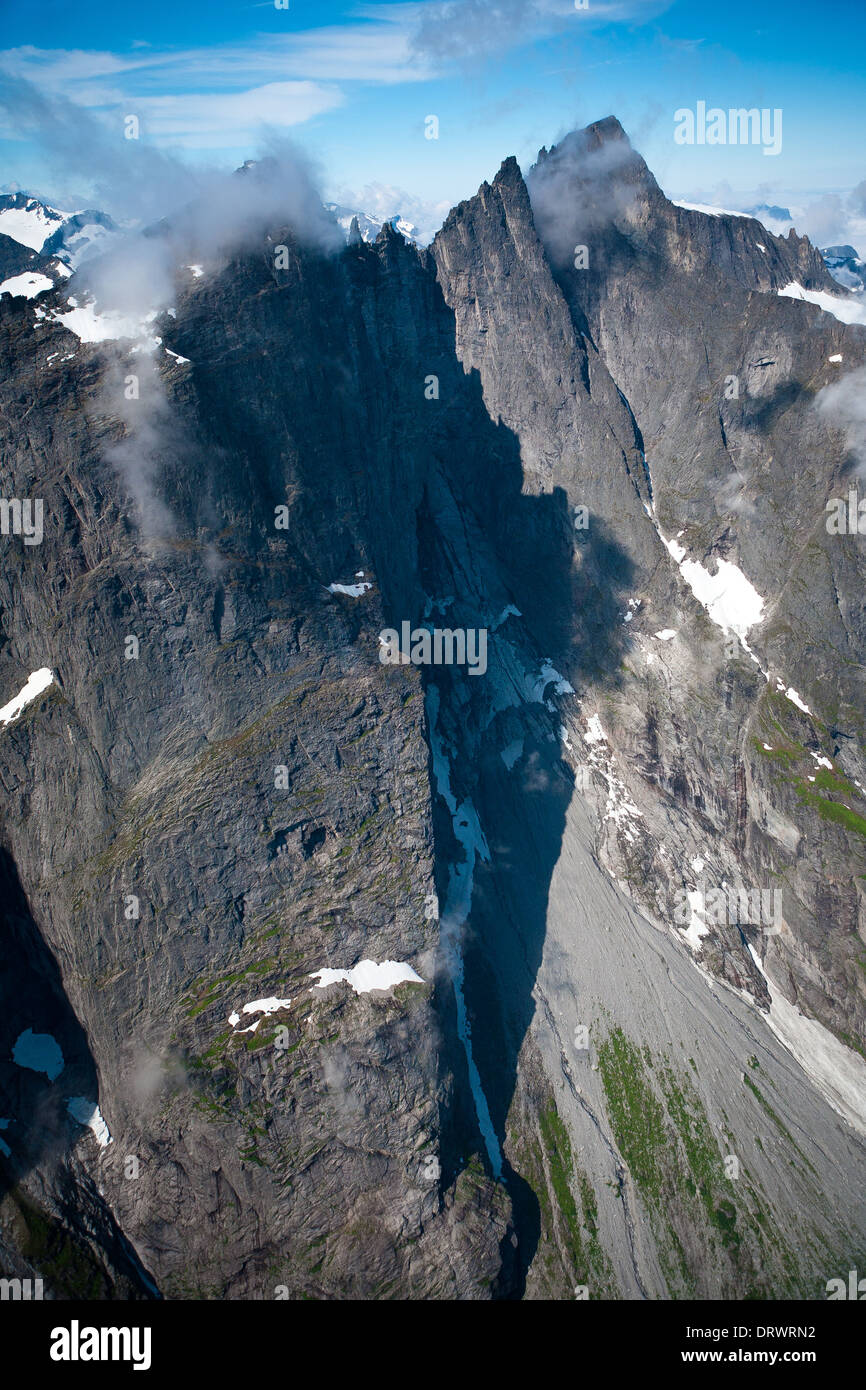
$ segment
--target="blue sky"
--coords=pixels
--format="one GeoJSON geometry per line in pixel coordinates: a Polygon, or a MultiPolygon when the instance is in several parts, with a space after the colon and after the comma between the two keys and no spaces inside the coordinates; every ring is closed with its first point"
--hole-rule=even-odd
{"type": "MultiPolygon", "coordinates": [[[[81,105],[120,134],[125,113],[140,116],[143,140],[193,161],[233,166],[259,150],[265,129],[289,134],[313,158],[324,194],[383,215],[400,208],[420,222],[436,223],[448,206],[471,194],[513,152],[526,169],[542,144],[551,144],[565,131],[612,112],[618,116],[669,196],[736,207],[749,199],[798,208],[801,220],[827,223],[812,233],[829,241],[861,219],[848,194],[866,178],[862,133],[866,91],[866,7],[861,0],[840,0],[827,10],[806,1],[592,0],[580,11],[571,0],[419,0],[361,4],[332,0],[289,0],[289,9],[256,0],[153,0],[131,6],[106,0],[4,0],[0,71],[28,80],[43,95],[81,105]],[[782,153],[767,157],[759,145],[683,146],[674,143],[674,111],[700,102],[719,107],[781,108],[783,115],[782,153]],[[439,117],[439,139],[424,139],[425,117],[439,117]]],[[[0,122],[0,185],[31,189],[59,201],[87,196],[87,177],[65,153],[62,169],[52,165],[46,143],[13,109],[0,122]]]]}

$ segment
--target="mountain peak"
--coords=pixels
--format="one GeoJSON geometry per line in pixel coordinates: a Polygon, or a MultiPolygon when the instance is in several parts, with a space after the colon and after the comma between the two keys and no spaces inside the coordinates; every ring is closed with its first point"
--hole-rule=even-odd
{"type": "Polygon", "coordinates": [[[523,182],[522,172],[515,156],[511,155],[504,159],[493,181],[493,186],[508,184],[515,184],[523,182]]]}

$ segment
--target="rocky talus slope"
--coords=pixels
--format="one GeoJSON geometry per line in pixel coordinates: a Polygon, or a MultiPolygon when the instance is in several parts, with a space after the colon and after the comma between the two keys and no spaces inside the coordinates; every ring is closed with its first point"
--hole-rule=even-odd
{"type": "Polygon", "coordinates": [[[671,205],[613,119],[572,135],[524,177],[513,158],[419,250],[387,225],[376,240],[325,252],[277,225],[241,252],[178,271],[173,306],[152,323],[158,346],[83,342],[60,320],[76,281],[31,299],[0,296],[0,493],[45,500],[42,544],[6,535],[0,579],[0,690],[13,697],[32,672],[49,667],[55,680],[0,732],[3,1001],[0,1044],[0,1267],[45,1278],[47,1296],[135,1298],[811,1298],[866,1258],[866,1016],[863,561],[857,538],[827,533],[825,501],[846,494],[854,461],[844,410],[823,409],[819,393],[866,363],[866,330],[778,290],[844,295],[806,239],[774,237],[752,218],[712,217],[671,205]],[[380,662],[380,632],[407,622],[487,631],[487,670],[380,662]],[[719,886],[770,893],[773,920],[712,920],[705,903],[719,886]],[[416,975],[379,992],[316,976],[395,961],[416,975]],[[20,1065],[26,1031],[55,1040],[63,1068],[20,1065]],[[99,1108],[87,1129],[75,1118],[77,1098],[99,1108]]]}

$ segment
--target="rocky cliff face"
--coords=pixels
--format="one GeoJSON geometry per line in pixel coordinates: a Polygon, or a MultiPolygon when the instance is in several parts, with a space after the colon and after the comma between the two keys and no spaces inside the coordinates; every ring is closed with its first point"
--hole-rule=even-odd
{"type": "Polygon", "coordinates": [[[777,290],[838,291],[808,241],[774,238],[752,219],[711,218],[670,205],[614,121],[571,137],[524,179],[514,160],[450,215],[428,252],[392,230],[326,255],[277,225],[242,252],[177,272],[173,308],[152,323],[153,351],[78,339],[61,291],[0,299],[2,495],[45,501],[42,544],[7,534],[0,580],[0,679],[10,698],[42,667],[55,679],[0,731],[4,961],[0,1259],[12,1272],[43,1272],[51,1296],[432,1298],[814,1296],[863,1254],[864,1047],[862,613],[858,538],[828,535],[823,505],[849,485],[844,413],[816,409],[820,389],[864,362],[864,331],[777,290]],[[380,633],[408,623],[487,633],[486,669],[380,661],[380,633]],[[782,894],[773,920],[708,912],[710,891],[722,887],[782,894]],[[353,973],[360,961],[399,964],[402,983],[353,973]]]}

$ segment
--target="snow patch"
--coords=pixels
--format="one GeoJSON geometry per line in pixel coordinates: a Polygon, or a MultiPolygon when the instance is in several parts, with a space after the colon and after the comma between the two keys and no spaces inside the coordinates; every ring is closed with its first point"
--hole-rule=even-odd
{"type": "Polygon", "coordinates": [[[41,668],[35,672],[31,673],[26,683],[16,696],[0,709],[0,724],[5,726],[12,722],[19,717],[25,707],[32,702],[46,689],[54,682],[53,672],[48,668],[41,668]]]}
{"type": "Polygon", "coordinates": [[[542,703],[548,685],[554,683],[554,693],[562,695],[575,693],[573,686],[552,664],[549,658],[543,658],[541,665],[541,669],[537,677],[526,673],[524,682],[527,699],[531,702],[542,703]]]}
{"type": "Polygon", "coordinates": [[[279,1010],[288,1008],[291,1004],[291,999],[282,999],[273,996],[266,998],[252,1001],[243,1005],[242,1013],[247,1014],[259,1012],[269,1015],[279,1010]]]}
{"type": "Polygon", "coordinates": [[[375,990],[385,990],[407,981],[423,983],[422,979],[409,964],[388,960],[378,964],[371,960],[363,960],[350,970],[331,969],[326,968],[312,973],[310,977],[319,981],[313,988],[325,988],[334,983],[344,981],[350,984],[357,995],[375,990]]]}
{"type": "Polygon", "coordinates": [[[76,297],[69,296],[67,301],[71,308],[63,313],[55,312],[50,317],[64,326],[84,343],[93,343],[106,341],[135,340],[136,349],[151,352],[161,344],[161,339],[150,333],[150,326],[158,316],[159,310],[155,309],[141,318],[113,310],[98,311],[95,301],[80,303],[76,297]]]}
{"type": "Polygon", "coordinates": [[[92,1131],[100,1147],[106,1147],[113,1142],[110,1132],[97,1104],[83,1097],[73,1097],[68,1100],[67,1109],[71,1116],[81,1124],[92,1131]]]}
{"type": "Polygon", "coordinates": [[[491,630],[496,631],[506,620],[509,616],[522,617],[522,613],[513,604],[508,604],[501,612],[496,620],[490,624],[491,630]]]}
{"type": "Polygon", "coordinates": [[[664,629],[654,633],[654,637],[662,641],[671,641],[677,634],[677,630],[671,629],[664,629]]]}
{"type": "Polygon", "coordinates": [[[32,250],[39,251],[47,239],[69,215],[44,206],[33,200],[27,207],[3,209],[0,213],[0,233],[9,237],[32,250]]]}
{"type": "Polygon", "coordinates": [[[793,687],[788,687],[785,691],[786,698],[793,702],[802,712],[811,715],[813,711],[803,702],[798,693],[793,687]]]}
{"type": "Polygon", "coordinates": [[[849,324],[855,323],[866,324],[866,306],[861,302],[851,302],[823,291],[807,290],[796,282],[792,282],[777,291],[778,295],[814,304],[843,322],[849,324]]]}
{"type": "Polygon", "coordinates": [[[512,742],[500,751],[501,759],[510,772],[523,754],[524,740],[521,738],[512,742]]]}
{"type": "Polygon", "coordinates": [[[752,220],[750,214],[698,203],[693,203],[680,200],[673,200],[675,206],[688,210],[696,211],[711,216],[730,216],[752,220]]]}
{"type": "Polygon", "coordinates": [[[764,601],[739,568],[730,562],[721,559],[717,561],[717,572],[714,576],[697,561],[684,559],[680,564],[680,571],[697,599],[706,610],[712,621],[724,631],[735,633],[742,641],[750,628],[762,621],[764,601]]]}
{"type": "Polygon", "coordinates": [[[593,715],[588,719],[587,730],[583,735],[584,741],[590,745],[589,763],[603,778],[607,787],[607,799],[603,822],[612,821],[621,831],[628,843],[635,843],[634,822],[635,818],[642,818],[642,814],[633,801],[626,785],[616,774],[614,760],[598,715],[593,715]]]}
{"type": "Polygon", "coordinates": [[[366,581],[355,585],[344,585],[337,583],[332,583],[327,586],[329,592],[334,593],[341,593],[354,598],[359,597],[372,588],[372,584],[366,581]]]}
{"type": "Polygon", "coordinates": [[[50,278],[41,273],[31,272],[25,272],[16,276],[11,277],[0,284],[0,295],[6,293],[13,297],[22,297],[30,299],[54,287],[50,278]]]}
{"type": "Polygon", "coordinates": [[[607,742],[607,737],[601,725],[599,715],[592,715],[588,721],[587,731],[583,736],[585,741],[590,744],[596,744],[602,742],[607,742]]]}
{"type": "Polygon", "coordinates": [[[682,934],[696,952],[701,949],[701,939],[709,933],[709,928],[702,918],[704,898],[699,889],[686,893],[690,908],[690,924],[682,934]]]}

